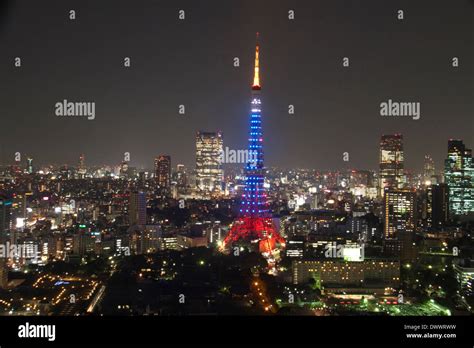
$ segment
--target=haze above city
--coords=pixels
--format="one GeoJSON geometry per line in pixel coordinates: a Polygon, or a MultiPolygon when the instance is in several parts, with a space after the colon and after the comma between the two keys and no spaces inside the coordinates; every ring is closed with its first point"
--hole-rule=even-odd
{"type": "Polygon", "coordinates": [[[340,2],[316,3],[312,1],[287,2],[249,1],[159,3],[142,1],[124,13],[125,1],[110,1],[109,6],[91,1],[66,1],[48,4],[18,1],[3,4],[0,31],[0,69],[2,89],[0,105],[4,130],[0,150],[0,164],[12,163],[16,151],[34,158],[35,164],[76,164],[81,153],[85,153],[87,165],[119,164],[125,151],[131,153],[131,166],[153,168],[153,158],[160,154],[169,154],[174,162],[194,166],[196,131],[223,131],[224,146],[234,149],[246,149],[248,114],[255,31],[261,34],[261,63],[265,164],[270,167],[330,169],[362,168],[375,169],[378,164],[378,147],[381,134],[402,133],[404,138],[405,167],[410,170],[421,170],[425,153],[433,156],[437,170],[441,170],[449,138],[462,138],[469,147],[473,145],[473,88],[472,49],[474,42],[469,18],[473,4],[468,1],[455,1],[447,8],[444,1],[421,1],[403,4],[405,19],[401,22],[396,20],[397,1],[391,7],[376,1],[366,1],[364,6],[340,2]],[[63,100],[96,102],[95,120],[81,118],[58,118],[54,113],[54,104],[63,100]],[[420,120],[400,117],[386,118],[380,116],[380,103],[390,100],[421,103],[420,120]],[[71,23],[67,11],[74,8],[78,17],[71,23]],[[178,8],[186,9],[184,21],[178,19],[178,8]],[[14,66],[14,57],[22,57],[21,69],[14,66]],[[288,9],[295,10],[295,20],[288,20],[288,9]],[[452,57],[459,57],[459,67],[452,68],[452,57]],[[343,67],[343,57],[349,57],[350,67],[343,67]],[[130,56],[131,66],[127,69],[122,62],[130,56]],[[185,105],[185,115],[178,114],[179,105],[185,105]],[[295,115],[288,114],[288,105],[294,105],[295,115]],[[343,162],[343,152],[349,152],[349,162],[343,162]],[[240,67],[234,67],[235,57],[240,59],[240,67]]]}

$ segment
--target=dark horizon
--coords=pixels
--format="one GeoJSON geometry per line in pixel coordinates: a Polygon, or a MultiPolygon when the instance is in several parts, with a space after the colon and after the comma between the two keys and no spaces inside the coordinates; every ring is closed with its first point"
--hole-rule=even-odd
{"type": "Polygon", "coordinates": [[[85,154],[87,166],[121,163],[123,152],[131,152],[130,166],[152,168],[154,157],[169,153],[174,167],[178,162],[194,168],[195,134],[198,130],[223,131],[224,146],[234,149],[246,149],[255,32],[260,32],[264,146],[266,167],[311,168],[322,170],[377,169],[380,135],[400,132],[404,136],[405,168],[420,172],[425,154],[432,154],[438,172],[442,168],[449,138],[462,139],[468,148],[474,148],[473,105],[473,33],[469,25],[473,6],[473,1],[459,1],[446,8],[443,1],[412,3],[394,0],[390,5],[368,0],[365,7],[341,2],[287,1],[274,2],[230,1],[223,3],[208,0],[200,5],[187,0],[174,5],[135,1],[133,8],[123,1],[113,2],[73,1],[32,3],[25,1],[9,2],[3,9],[0,31],[0,69],[5,83],[0,101],[4,132],[0,150],[0,163],[11,164],[15,151],[33,157],[35,165],[64,164],[76,165],[81,153],[85,154]],[[54,104],[63,100],[96,102],[96,118],[92,120],[55,117],[54,104]],[[379,104],[389,100],[421,103],[421,118],[382,118],[379,113],[379,104]],[[67,18],[69,9],[76,9],[77,17],[73,22],[67,18]],[[401,22],[395,17],[398,9],[404,9],[405,19],[401,22]],[[13,67],[14,57],[22,57],[22,68],[13,67]],[[178,20],[178,9],[186,10],[186,20],[178,20]],[[350,57],[350,68],[342,67],[342,57],[350,57]],[[123,67],[123,57],[131,57],[131,68],[123,67]],[[459,68],[451,67],[451,57],[459,57],[459,68]],[[186,115],[177,114],[180,103],[186,106],[186,115]],[[240,57],[240,68],[233,67],[233,57],[240,57]],[[288,104],[295,105],[295,115],[288,115],[288,104]],[[295,20],[288,20],[289,9],[295,10],[295,20]],[[342,160],[346,150],[350,156],[349,163],[342,160]]]}

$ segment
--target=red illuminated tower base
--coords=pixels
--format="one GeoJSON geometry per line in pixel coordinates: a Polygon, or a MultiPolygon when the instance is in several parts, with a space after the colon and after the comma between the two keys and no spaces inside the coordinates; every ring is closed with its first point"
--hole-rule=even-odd
{"type": "Polygon", "coordinates": [[[261,119],[261,107],[260,90],[261,92],[259,69],[259,46],[257,42],[255,56],[254,78],[252,88],[252,94],[250,124],[248,143],[248,153],[250,157],[247,161],[245,169],[245,176],[246,176],[244,193],[242,196],[242,205],[240,211],[240,216],[234,223],[229,233],[224,240],[223,246],[226,247],[231,244],[240,241],[252,242],[253,243],[258,242],[260,252],[271,254],[273,250],[280,246],[284,246],[285,240],[280,236],[273,223],[268,207],[264,184],[265,171],[263,163],[263,139],[261,119]]]}
{"type": "Polygon", "coordinates": [[[258,241],[259,245],[259,251],[262,253],[269,253],[280,245],[284,245],[285,241],[276,230],[271,218],[255,217],[243,217],[235,221],[229,233],[224,240],[224,246],[240,241],[238,240],[251,241],[258,241]]]}

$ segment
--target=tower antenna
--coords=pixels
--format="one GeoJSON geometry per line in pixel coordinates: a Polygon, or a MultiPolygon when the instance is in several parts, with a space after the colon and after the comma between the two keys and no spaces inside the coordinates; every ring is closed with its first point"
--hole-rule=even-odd
{"type": "Polygon", "coordinates": [[[254,73],[253,85],[252,88],[255,89],[260,89],[260,79],[259,74],[260,76],[259,65],[259,34],[257,31],[256,36],[256,47],[255,54],[254,73]]]}

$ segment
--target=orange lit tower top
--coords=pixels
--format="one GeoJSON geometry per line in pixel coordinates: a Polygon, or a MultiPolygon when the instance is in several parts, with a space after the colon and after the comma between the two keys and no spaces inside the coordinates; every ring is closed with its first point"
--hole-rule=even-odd
{"type": "Polygon", "coordinates": [[[260,83],[260,79],[259,74],[260,76],[259,65],[259,44],[258,40],[259,38],[259,34],[257,31],[256,38],[256,44],[255,57],[254,72],[254,76],[252,88],[254,90],[260,90],[261,88],[260,83]]]}

